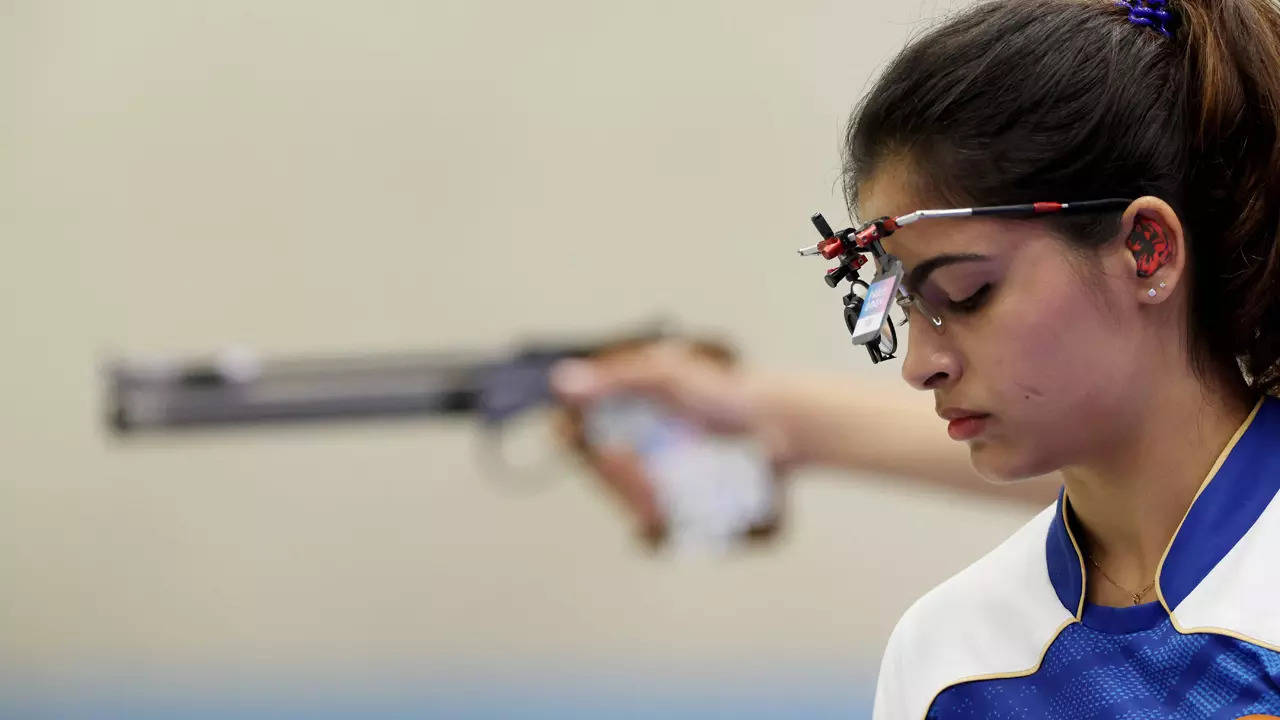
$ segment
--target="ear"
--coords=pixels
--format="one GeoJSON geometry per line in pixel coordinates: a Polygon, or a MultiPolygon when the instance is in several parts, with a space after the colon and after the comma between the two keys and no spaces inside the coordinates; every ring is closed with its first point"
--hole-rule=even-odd
{"type": "Polygon", "coordinates": [[[1180,219],[1169,204],[1157,197],[1145,196],[1132,202],[1122,216],[1119,234],[1116,240],[1121,265],[1125,268],[1124,278],[1130,280],[1136,299],[1145,304],[1160,304],[1173,294],[1184,277],[1186,268],[1186,239],[1180,219]]]}

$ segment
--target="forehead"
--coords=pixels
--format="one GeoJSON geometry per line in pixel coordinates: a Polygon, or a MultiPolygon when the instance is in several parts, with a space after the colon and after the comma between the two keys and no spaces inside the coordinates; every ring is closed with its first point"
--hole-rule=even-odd
{"type": "MultiPolygon", "coordinates": [[[[899,257],[909,268],[935,255],[950,253],[974,253],[995,255],[1007,248],[1013,236],[1022,234],[1027,229],[1020,227],[1022,223],[983,217],[925,219],[903,228],[881,242],[886,251],[899,257]]],[[[862,221],[886,216],[896,217],[924,209],[946,209],[954,206],[920,189],[921,183],[914,182],[903,164],[889,163],[873,177],[859,185],[857,212],[862,221]]]]}
{"type": "Polygon", "coordinates": [[[933,198],[926,197],[929,193],[924,192],[918,176],[909,169],[910,162],[902,161],[888,161],[876,170],[875,174],[859,182],[857,187],[858,211],[860,216],[867,219],[884,216],[896,216],[923,208],[926,201],[937,201],[933,198]]]}

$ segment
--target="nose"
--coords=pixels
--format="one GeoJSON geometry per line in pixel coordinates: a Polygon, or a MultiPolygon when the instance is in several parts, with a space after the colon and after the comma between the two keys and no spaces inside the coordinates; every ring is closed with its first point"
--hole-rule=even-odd
{"type": "Polygon", "coordinates": [[[927,318],[915,310],[907,326],[909,330],[906,356],[902,368],[902,375],[909,385],[920,390],[934,390],[953,385],[960,379],[962,372],[961,362],[945,333],[939,333],[932,329],[927,318]]]}

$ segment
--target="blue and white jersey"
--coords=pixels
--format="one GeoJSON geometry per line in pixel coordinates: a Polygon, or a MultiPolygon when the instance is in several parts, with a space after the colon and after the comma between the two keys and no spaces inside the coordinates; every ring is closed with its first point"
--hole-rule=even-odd
{"type": "Polygon", "coordinates": [[[921,598],[904,615],[893,632],[881,665],[874,720],[926,720],[1032,718],[1084,720],[1280,717],[1280,400],[1267,398],[1259,402],[1217,460],[1165,552],[1156,574],[1156,602],[1117,609],[1085,603],[1085,563],[1068,521],[1066,493],[988,555],[921,598]]]}

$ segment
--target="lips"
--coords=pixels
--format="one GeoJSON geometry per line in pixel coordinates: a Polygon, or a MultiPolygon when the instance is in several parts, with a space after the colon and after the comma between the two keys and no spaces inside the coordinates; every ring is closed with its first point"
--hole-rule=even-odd
{"type": "Polygon", "coordinates": [[[962,441],[972,439],[981,434],[986,426],[988,415],[970,416],[951,420],[948,426],[948,434],[953,440],[962,441]]]}
{"type": "Polygon", "coordinates": [[[945,408],[938,413],[944,420],[948,420],[948,434],[954,440],[961,441],[975,438],[985,430],[990,414],[959,408],[945,408]]]}

